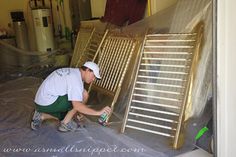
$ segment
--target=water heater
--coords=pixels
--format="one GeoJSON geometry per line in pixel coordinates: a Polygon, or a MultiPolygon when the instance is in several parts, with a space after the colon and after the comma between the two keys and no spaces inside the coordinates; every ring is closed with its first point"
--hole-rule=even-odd
{"type": "Polygon", "coordinates": [[[53,32],[51,15],[50,14],[50,9],[45,8],[43,9],[35,8],[37,9],[33,9],[32,12],[33,19],[35,32],[37,46],[37,50],[45,52],[46,51],[50,51],[54,50],[55,47],[54,42],[53,32]]]}
{"type": "Polygon", "coordinates": [[[11,17],[13,22],[13,26],[15,34],[16,40],[16,44],[18,48],[26,50],[29,50],[29,46],[28,43],[29,45],[28,36],[28,32],[25,21],[23,12],[21,11],[14,11],[12,12],[11,13],[11,17]]]}

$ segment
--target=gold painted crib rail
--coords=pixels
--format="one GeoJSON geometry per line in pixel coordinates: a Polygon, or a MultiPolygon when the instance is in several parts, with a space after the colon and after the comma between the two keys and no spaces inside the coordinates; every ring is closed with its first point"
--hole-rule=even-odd
{"type": "Polygon", "coordinates": [[[100,47],[101,47],[103,42],[105,39],[108,32],[108,30],[106,30],[103,32],[95,30],[92,34],[91,37],[86,46],[76,65],[76,67],[80,67],[87,61],[92,61],[95,57],[96,53],[99,53],[100,47]]]}
{"type": "Polygon", "coordinates": [[[134,52],[137,52],[140,46],[140,42],[134,38],[118,34],[109,34],[105,40],[101,47],[96,54],[94,60],[98,58],[98,64],[100,68],[102,78],[101,80],[97,80],[91,85],[90,86],[89,91],[94,90],[98,92],[102,93],[112,98],[111,108],[114,109],[114,106],[117,100],[120,93],[121,87],[127,71],[129,64],[134,52]]]}
{"type": "Polygon", "coordinates": [[[76,67],[80,67],[87,61],[91,61],[94,59],[95,55],[100,48],[108,32],[108,30],[102,31],[98,31],[96,28],[92,27],[81,27],[79,32],[77,38],[73,54],[71,64],[71,66],[76,67]]]}
{"type": "Polygon", "coordinates": [[[194,31],[194,33],[162,34],[149,34],[145,36],[142,50],[130,98],[126,111],[121,131],[123,133],[127,129],[133,129],[145,132],[159,135],[170,138],[175,149],[180,148],[180,135],[183,125],[184,115],[186,106],[190,103],[192,87],[193,82],[200,49],[200,45],[202,38],[203,25],[199,25],[194,31]]]}
{"type": "Polygon", "coordinates": [[[91,39],[94,32],[95,32],[95,28],[93,27],[80,27],[80,29],[77,35],[75,46],[73,52],[72,59],[70,65],[72,67],[76,67],[78,62],[80,58],[83,54],[87,46],[91,39]]]}

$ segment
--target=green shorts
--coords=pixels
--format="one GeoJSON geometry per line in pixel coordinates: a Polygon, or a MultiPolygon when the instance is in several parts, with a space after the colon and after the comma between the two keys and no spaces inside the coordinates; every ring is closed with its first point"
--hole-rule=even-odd
{"type": "Polygon", "coordinates": [[[69,110],[70,111],[72,109],[72,105],[71,101],[68,101],[68,96],[66,95],[62,96],[59,96],[56,101],[52,104],[47,106],[42,106],[35,103],[36,105],[36,110],[39,112],[46,113],[58,118],[59,120],[63,120],[69,110]]]}

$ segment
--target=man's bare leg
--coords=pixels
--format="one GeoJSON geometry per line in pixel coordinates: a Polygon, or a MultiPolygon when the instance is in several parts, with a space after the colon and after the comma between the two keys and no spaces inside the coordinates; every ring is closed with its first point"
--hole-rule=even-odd
{"type": "MultiPolygon", "coordinates": [[[[66,123],[70,122],[74,115],[77,115],[75,114],[79,112],[74,109],[73,109],[69,111],[68,112],[62,121],[64,124],[68,124],[66,123]]],[[[88,96],[89,98],[88,92],[85,90],[84,89],[83,96],[83,102],[85,105],[88,100],[88,96]]],[[[79,121],[82,120],[83,116],[84,118],[83,114],[80,114],[80,112],[76,117],[79,121]]]]}
{"type": "MultiPolygon", "coordinates": [[[[86,104],[87,103],[89,96],[88,92],[85,90],[84,89],[83,96],[83,102],[81,103],[86,104]]],[[[84,115],[80,113],[79,112],[76,116],[77,120],[79,121],[83,121],[84,119],[84,115]]]]}
{"type": "Polygon", "coordinates": [[[66,115],[62,121],[65,125],[66,124],[71,121],[71,120],[73,117],[77,112],[75,109],[71,109],[73,110],[68,111],[66,115]]]}
{"type": "Polygon", "coordinates": [[[41,117],[42,121],[48,119],[53,119],[58,120],[58,118],[46,113],[41,113],[41,117]]]}
{"type": "Polygon", "coordinates": [[[42,113],[37,111],[38,110],[35,110],[32,118],[31,125],[31,129],[33,130],[37,130],[40,126],[43,121],[43,120],[50,119],[54,119],[58,120],[59,119],[55,117],[46,113],[42,113]]]}

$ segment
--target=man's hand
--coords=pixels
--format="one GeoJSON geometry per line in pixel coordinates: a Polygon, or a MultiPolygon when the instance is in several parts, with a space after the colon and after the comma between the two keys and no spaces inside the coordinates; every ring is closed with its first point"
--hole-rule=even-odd
{"type": "Polygon", "coordinates": [[[107,113],[105,114],[110,115],[112,111],[110,107],[108,106],[104,107],[100,112],[100,116],[101,115],[104,113],[107,113]]]}

